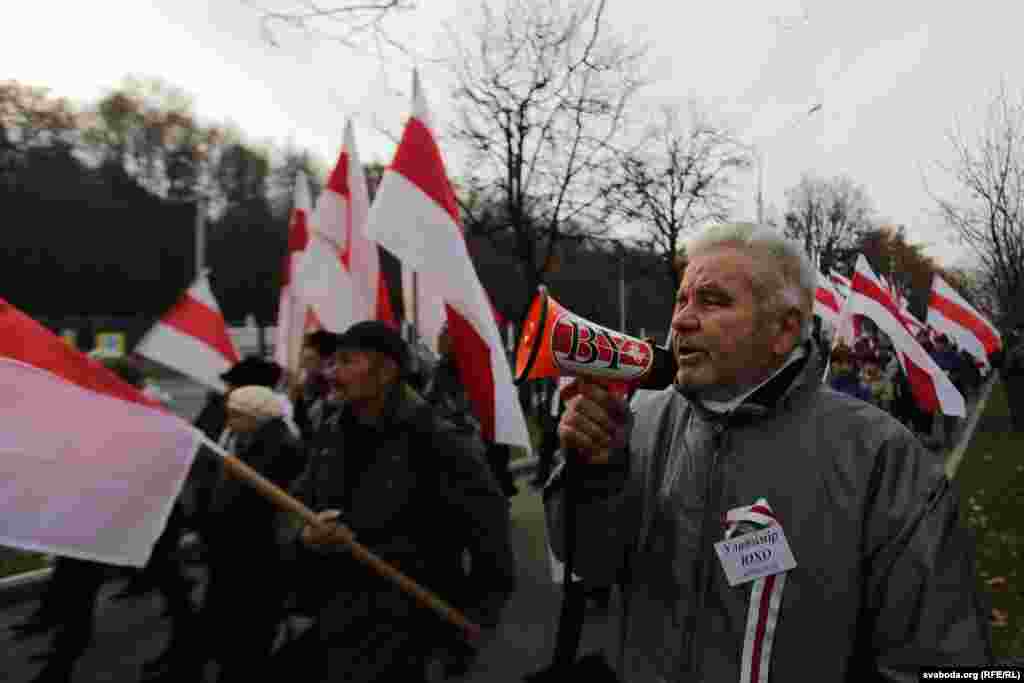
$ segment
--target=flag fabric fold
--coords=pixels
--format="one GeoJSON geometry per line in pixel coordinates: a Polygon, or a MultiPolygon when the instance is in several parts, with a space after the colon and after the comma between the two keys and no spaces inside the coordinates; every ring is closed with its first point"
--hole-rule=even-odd
{"type": "Polygon", "coordinates": [[[395,318],[391,309],[387,284],[379,262],[378,246],[366,235],[366,222],[370,204],[366,177],[357,151],[353,124],[350,120],[345,130],[343,147],[325,188],[318,199],[311,221],[310,244],[300,262],[298,280],[303,299],[314,308],[323,327],[332,332],[341,333],[354,323],[365,320],[378,319],[395,325],[395,318]]]}
{"type": "MultiPolygon", "coordinates": [[[[438,302],[443,302],[444,319],[430,320],[430,326],[447,321],[458,372],[482,427],[483,436],[487,440],[530,449],[529,436],[508,361],[489,300],[475,271],[463,236],[458,208],[430,122],[425,100],[420,89],[418,76],[414,74],[412,114],[406,125],[392,164],[385,173],[370,212],[368,234],[398,258],[404,267],[418,273],[417,289],[424,288],[438,302]]],[[[417,312],[421,335],[426,336],[423,320],[437,312],[429,309],[417,312]]]]}
{"type": "Polygon", "coordinates": [[[84,355],[8,303],[0,299],[0,417],[0,545],[120,565],[144,566],[183,485],[201,439],[199,432],[93,359],[84,355]]]}
{"type": "Polygon", "coordinates": [[[864,316],[870,319],[891,339],[905,371],[914,396],[919,406],[930,412],[962,417],[966,415],[966,405],[963,397],[946,374],[935,362],[907,329],[901,320],[895,303],[871,268],[864,256],[859,255],[853,277],[848,305],[851,314],[864,316]]]}
{"type": "Polygon", "coordinates": [[[973,357],[987,365],[989,355],[999,350],[1002,346],[1001,337],[993,325],[975,309],[940,276],[934,274],[927,315],[927,325],[955,340],[959,347],[968,351],[973,357]]]}
{"type": "Polygon", "coordinates": [[[290,216],[287,249],[282,268],[282,284],[280,292],[274,355],[274,360],[293,375],[297,375],[302,342],[309,317],[307,306],[294,283],[297,269],[303,253],[309,245],[309,231],[308,224],[312,206],[308,180],[304,172],[299,171],[296,176],[292,210],[290,216]]]}
{"type": "Polygon", "coordinates": [[[835,288],[827,277],[819,273],[815,294],[813,313],[834,328],[838,323],[844,299],[838,293],[835,288]]]}
{"type": "Polygon", "coordinates": [[[133,351],[137,353],[176,370],[215,390],[223,392],[226,387],[219,376],[239,361],[239,354],[230,337],[227,326],[209,283],[207,273],[203,272],[175,304],[146,334],[133,351]]]}
{"type": "Polygon", "coordinates": [[[829,271],[829,279],[836,290],[844,299],[849,296],[849,292],[851,285],[851,280],[834,269],[829,271]]]}

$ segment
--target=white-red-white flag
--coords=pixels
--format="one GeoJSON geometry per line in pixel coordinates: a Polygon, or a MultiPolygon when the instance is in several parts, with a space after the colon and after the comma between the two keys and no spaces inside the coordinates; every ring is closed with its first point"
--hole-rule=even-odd
{"type": "Polygon", "coordinates": [[[185,479],[203,435],[96,361],[86,356],[0,298],[0,444],[3,474],[0,478],[0,545],[119,565],[144,566],[164,526],[185,479]]]}
{"type": "Polygon", "coordinates": [[[840,295],[827,277],[819,273],[815,294],[813,313],[821,318],[823,322],[835,327],[838,323],[844,299],[840,295]]]}
{"type": "Polygon", "coordinates": [[[833,340],[836,344],[841,341],[851,347],[863,336],[860,317],[844,306],[849,297],[851,285],[851,279],[834,270],[830,270],[828,278],[834,289],[839,296],[844,305],[841,309],[836,324],[836,334],[833,340]]]}
{"type": "Polygon", "coordinates": [[[282,268],[282,284],[280,292],[275,344],[275,361],[293,375],[297,375],[302,344],[307,327],[311,320],[308,307],[302,299],[294,282],[300,255],[307,247],[309,240],[308,224],[312,206],[308,180],[304,171],[297,171],[289,224],[287,250],[282,268]]]}
{"type": "Polygon", "coordinates": [[[891,340],[899,356],[916,401],[924,409],[930,412],[963,417],[966,413],[966,405],[963,397],[946,374],[935,362],[907,329],[901,320],[895,303],[871,268],[864,256],[859,255],[854,273],[848,305],[852,313],[862,315],[872,320],[891,340]]]}
{"type": "Polygon", "coordinates": [[[219,376],[240,360],[239,354],[229,334],[225,320],[210,287],[207,275],[204,271],[190,287],[145,335],[133,351],[139,354],[174,369],[215,390],[223,392],[226,387],[219,376]]]}
{"type": "Polygon", "coordinates": [[[297,277],[303,297],[317,312],[321,325],[329,331],[340,333],[356,322],[373,319],[382,320],[396,326],[396,321],[390,305],[389,289],[379,263],[378,246],[366,235],[366,221],[370,203],[365,173],[357,152],[353,123],[346,125],[343,148],[325,188],[318,199],[311,221],[310,243],[302,258],[297,277]]]}
{"type": "Polygon", "coordinates": [[[829,275],[829,279],[839,294],[845,299],[849,294],[851,283],[850,279],[835,270],[830,270],[829,275]]]}
{"type": "Polygon", "coordinates": [[[530,451],[529,436],[508,361],[489,300],[472,264],[463,234],[457,205],[434,134],[430,127],[426,103],[414,73],[412,114],[406,125],[392,164],[385,173],[370,213],[368,233],[428,283],[443,298],[453,352],[460,379],[466,389],[486,440],[523,447],[530,451]]]}
{"type": "Polygon", "coordinates": [[[920,332],[926,329],[925,324],[920,321],[909,309],[907,300],[901,297],[898,310],[899,315],[901,320],[907,328],[910,333],[916,337],[920,332]]]}
{"type": "Polygon", "coordinates": [[[973,357],[987,365],[989,355],[999,350],[1002,346],[1001,336],[992,324],[975,309],[940,276],[936,273],[933,278],[926,323],[936,330],[954,339],[959,347],[969,352],[973,357]]]}

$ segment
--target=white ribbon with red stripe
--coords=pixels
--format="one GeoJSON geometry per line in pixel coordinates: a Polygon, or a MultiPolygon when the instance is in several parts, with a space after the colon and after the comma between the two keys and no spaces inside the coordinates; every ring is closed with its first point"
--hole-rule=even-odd
{"type": "MultiPolygon", "coordinates": [[[[740,683],[764,683],[768,681],[772,648],[785,584],[786,571],[760,578],[753,582],[750,598],[741,664],[740,683]]],[[[735,534],[761,530],[779,524],[767,501],[761,497],[752,505],[733,509],[727,513],[725,521],[725,539],[730,540],[735,534]]]]}

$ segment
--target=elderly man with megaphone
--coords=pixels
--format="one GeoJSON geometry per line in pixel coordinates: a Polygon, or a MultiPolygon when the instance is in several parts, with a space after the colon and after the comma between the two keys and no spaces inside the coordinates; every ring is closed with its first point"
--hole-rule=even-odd
{"type": "Polygon", "coordinates": [[[712,227],[692,241],[672,317],[672,352],[678,368],[670,388],[638,392],[629,404],[608,380],[636,381],[629,369],[608,373],[609,361],[621,361],[626,346],[645,363],[650,346],[595,330],[559,332],[559,322],[539,326],[544,342],[534,360],[581,376],[568,389],[569,401],[558,428],[565,465],[546,490],[549,529],[554,549],[585,582],[620,584],[623,630],[616,674],[626,681],[846,681],[916,681],[921,666],[989,664],[992,658],[989,627],[976,592],[973,543],[959,524],[957,494],[939,462],[896,420],[873,406],[827,388],[810,333],[816,273],[800,247],[768,226],[737,224],[712,227]]]}

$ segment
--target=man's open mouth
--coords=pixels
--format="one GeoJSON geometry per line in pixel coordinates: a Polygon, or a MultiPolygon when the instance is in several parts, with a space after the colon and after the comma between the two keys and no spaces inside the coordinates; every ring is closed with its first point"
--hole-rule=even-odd
{"type": "Polygon", "coordinates": [[[681,361],[694,360],[706,352],[704,350],[696,347],[684,346],[680,346],[676,354],[681,361]]]}

